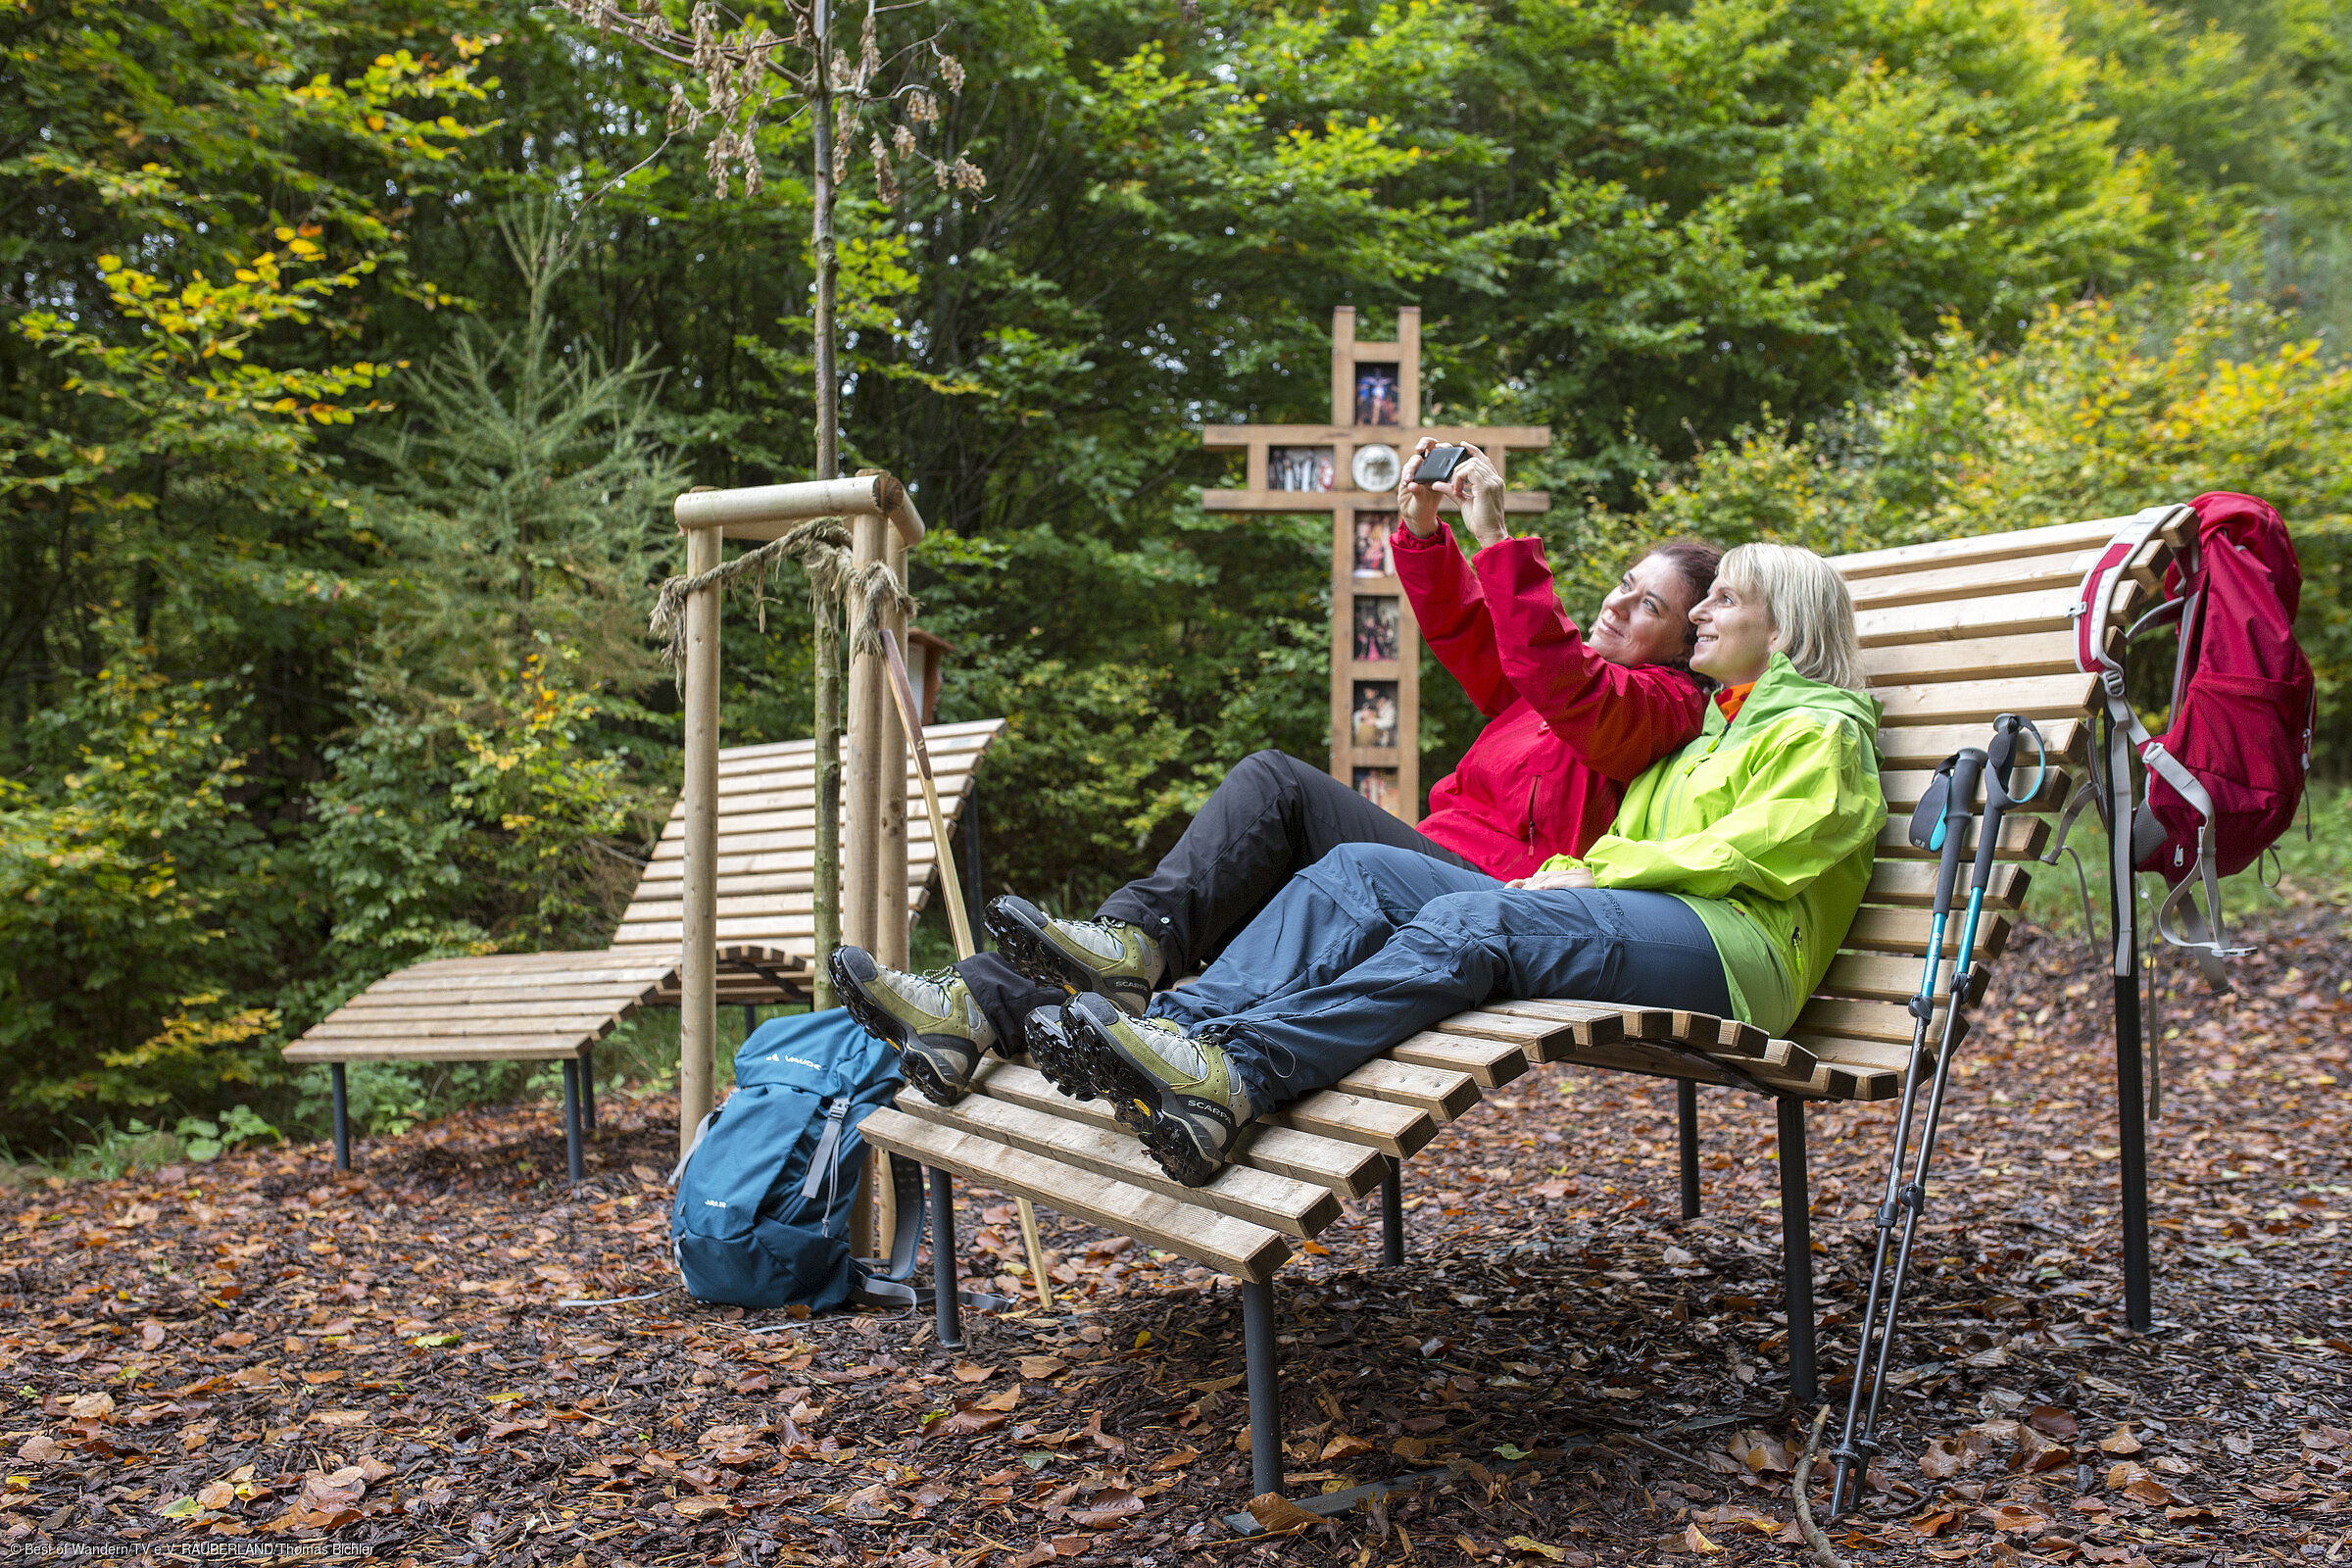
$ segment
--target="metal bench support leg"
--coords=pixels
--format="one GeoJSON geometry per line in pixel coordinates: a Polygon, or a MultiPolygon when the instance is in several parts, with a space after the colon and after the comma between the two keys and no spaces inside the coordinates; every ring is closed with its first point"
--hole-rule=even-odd
{"type": "MultiPolygon", "coordinates": [[[[2133,1331],[2145,1332],[2153,1325],[2145,1125],[2145,1089],[2136,975],[2120,975],[2115,978],[2116,1057],[2117,1065],[2123,1263],[2127,1323],[2133,1331]]],[[[2128,907],[2122,918],[2132,917],[2128,907]]]]}
{"type": "Polygon", "coordinates": [[[341,1062],[329,1063],[332,1097],[332,1130],[334,1150],[334,1169],[348,1172],[351,1168],[350,1139],[346,1065],[341,1062]]]}
{"type": "Polygon", "coordinates": [[[1392,1168],[1383,1181],[1381,1191],[1383,1230],[1383,1261],[1392,1266],[1402,1265],[1405,1254],[1399,1168],[1392,1168]]]}
{"type": "MultiPolygon", "coordinates": [[[[964,1347],[957,1291],[958,1271],[951,1172],[934,1166],[928,1171],[933,1242],[932,1265],[936,1334],[942,1348],[959,1348],[964,1347]]],[[[911,1216],[900,1222],[912,1223],[911,1216]]]]}
{"type": "Polygon", "coordinates": [[[1677,1086],[1682,1211],[1684,1220],[1696,1219],[1701,1213],[1696,1095],[1696,1083],[1683,1079],[1677,1086]]]}
{"type": "Polygon", "coordinates": [[[1284,1487],[1280,1396],[1272,1285],[1268,1281],[1243,1283],[1245,1353],[1250,1411],[1250,1449],[1253,1495],[1281,1494],[1284,1487]]]}
{"type": "Polygon", "coordinates": [[[580,1058],[581,1078],[582,1115],[584,1129],[591,1134],[595,1131],[597,1119],[595,1086],[592,1052],[583,1052],[580,1058]]]}
{"type": "Polygon", "coordinates": [[[1813,1292],[1804,1101],[1786,1095],[1776,1100],[1784,1237],[1785,1301],[1788,1324],[1788,1351],[1792,1399],[1799,1405],[1809,1405],[1817,1398],[1813,1292]]]}
{"type": "Polygon", "coordinates": [[[564,1060],[564,1128],[569,1181],[576,1186],[584,1180],[580,1108],[580,1062],[576,1057],[564,1060]]]}

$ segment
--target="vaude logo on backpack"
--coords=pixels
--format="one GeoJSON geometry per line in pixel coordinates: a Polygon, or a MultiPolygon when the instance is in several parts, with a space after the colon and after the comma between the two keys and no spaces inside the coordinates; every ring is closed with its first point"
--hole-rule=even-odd
{"type": "MultiPolygon", "coordinates": [[[[798,1304],[819,1312],[872,1294],[868,1267],[851,1255],[849,1217],[865,1144],[857,1129],[869,1111],[892,1101],[903,1082],[896,1053],[858,1028],[844,1010],[772,1019],[756,1030],[736,1054],[736,1089],[705,1121],[676,1174],[672,1225],[673,1254],[686,1288],[698,1299],[765,1309],[798,1304]]],[[[910,1266],[920,1226],[920,1201],[903,1200],[898,1251],[910,1266]]],[[[893,1160],[894,1181],[920,1182],[915,1170],[893,1160]]],[[[881,1279],[906,1277],[896,1255],[881,1279]]]]}
{"type": "Polygon", "coordinates": [[[2121,883],[2134,871],[2160,873],[2172,889],[2157,908],[2155,927],[2164,941],[2194,953],[2217,990],[2227,990],[2217,959],[2248,951],[2224,945],[2219,879],[2251,865],[2290,825],[2307,784],[2316,700],[2313,672],[2293,634],[2302,576],[2282,519],[2269,504],[2251,496],[2213,491],[2180,507],[2149,508],[2119,532],[2086,576],[2077,612],[2077,666],[2100,676],[2112,723],[2101,805],[2111,823],[2115,878],[2121,883]],[[2184,513],[2190,525],[2164,578],[2162,601],[2123,632],[2125,647],[2146,632],[2177,625],[2178,645],[2167,729],[2151,737],[2127,699],[2125,663],[2110,642],[2114,591],[2153,535],[2184,513]],[[2144,798],[2134,805],[2128,758],[2135,748],[2146,769],[2144,798]]]}

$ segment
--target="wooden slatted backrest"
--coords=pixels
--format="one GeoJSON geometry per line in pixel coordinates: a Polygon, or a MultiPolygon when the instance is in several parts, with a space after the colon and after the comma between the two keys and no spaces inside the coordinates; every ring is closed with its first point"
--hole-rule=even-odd
{"type": "MultiPolygon", "coordinates": [[[[1913,1023],[1901,1003],[1916,991],[1930,928],[1935,861],[1907,842],[1906,822],[1940,760],[1964,745],[1984,746],[1992,716],[2011,711],[2035,719],[2055,759],[2080,763],[2087,744],[2095,678],[2076,671],[2073,610],[2083,574],[2130,518],[2112,518],[1936,542],[1832,558],[1853,594],[1866,671],[1886,710],[1880,740],[1888,811],[1874,878],[1843,949],[1791,1034],[1827,1060],[1900,1066],[1913,1023]]],[[[2051,826],[2046,816],[2019,814],[2006,823],[1979,955],[1997,957],[2028,888],[2027,862],[2043,849],[2051,826]]],[[[2064,803],[2065,773],[2055,768],[2029,810],[2051,812],[2064,803]]],[[[2146,594],[2163,563],[2157,544],[2123,592],[2146,594]]]]}
{"type": "MultiPolygon", "coordinates": [[[[813,957],[814,743],[800,741],[723,749],[719,754],[717,868],[718,937],[722,957],[754,959],[793,973],[806,973],[813,957]]],[[[677,949],[682,937],[684,809],[682,800],[674,808],[612,944],[615,949],[677,949]]],[[[1006,727],[1003,718],[926,726],[925,735],[944,813],[955,826],[983,755],[1006,727]]],[[[909,909],[919,912],[928,899],[937,853],[911,757],[908,763],[907,869],[909,909]]]]}

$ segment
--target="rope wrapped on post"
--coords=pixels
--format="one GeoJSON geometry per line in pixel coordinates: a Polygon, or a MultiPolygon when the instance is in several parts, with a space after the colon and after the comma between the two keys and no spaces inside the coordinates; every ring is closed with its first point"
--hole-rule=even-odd
{"type": "Polygon", "coordinates": [[[764,630],[765,579],[784,560],[799,564],[808,576],[812,616],[834,602],[854,604],[853,634],[855,648],[879,655],[882,615],[893,607],[912,617],[920,607],[885,564],[877,561],[860,569],[853,564],[850,533],[840,516],[809,518],[783,535],[701,574],[666,578],[658,592],[648,630],[664,640],[664,652],[676,679],[683,679],[686,635],[684,608],[693,594],[750,578],[760,595],[760,624],[764,630]]]}

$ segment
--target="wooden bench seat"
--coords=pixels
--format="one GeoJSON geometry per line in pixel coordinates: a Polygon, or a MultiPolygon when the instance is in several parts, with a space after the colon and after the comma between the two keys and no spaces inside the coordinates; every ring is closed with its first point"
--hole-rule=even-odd
{"type": "MultiPolygon", "coordinates": [[[[486,955],[418,963],[380,979],[309,1030],[282,1053],[292,1064],[327,1063],[332,1071],[336,1166],[350,1168],[345,1065],[355,1061],[561,1060],[564,1069],[566,1144],[571,1180],[583,1177],[582,1136],[595,1125],[593,1048],[641,1007],[678,1004],[681,973],[684,801],[674,808],[609,949],[589,952],[486,955]]],[[[720,812],[717,837],[719,1001],[748,1005],[807,1000],[814,959],[813,896],[814,743],[804,740],[725,749],[719,753],[720,812]]],[[[1001,718],[925,727],[944,812],[952,829],[966,804],[987,752],[1006,727],[1001,718]]],[[[918,915],[929,896],[938,852],[926,818],[908,823],[907,908],[918,915]]]]}
{"type": "MultiPolygon", "coordinates": [[[[1199,1190],[1171,1183],[1101,1102],[1070,1102],[1026,1064],[991,1063],[966,1101],[945,1109],[909,1094],[863,1124],[873,1145],[1093,1221],[1231,1275],[1243,1283],[1256,1491],[1282,1489],[1271,1278],[1295,1248],[1334,1222],[1344,1202],[1382,1192],[1386,1260],[1403,1258],[1400,1165],[1489,1091],[1552,1063],[1676,1080],[1685,1215],[1698,1212],[1695,1086],[1713,1084],[1772,1100],[1777,1117],[1790,1392],[1803,1402],[1816,1396],[1804,1105],[1813,1101],[1886,1101],[1902,1094],[1913,1024],[1908,1010],[1930,936],[1935,860],[1910,846],[1904,826],[1938,763],[1963,746],[1984,746],[1992,717],[2010,711],[2034,719],[2050,747],[2049,770],[2002,831],[1978,944],[1977,994],[2002,952],[2038,857],[2087,743],[2095,681],[2074,669],[2073,612],[2082,576],[2126,520],[2119,517],[1834,557],[1854,597],[1866,670],[1885,710],[1879,740],[1888,815],[1863,904],[1819,988],[1785,1039],[1713,1015],[1565,1000],[1506,1000],[1459,1014],[1413,1036],[1337,1084],[1278,1109],[1245,1138],[1234,1163],[1199,1190]]],[[[2157,585],[2172,538],[2151,539],[2118,593],[2134,599],[2157,585]]],[[[942,1342],[955,1341],[953,1292],[939,1293],[942,1342]]],[[[937,1255],[953,1257],[953,1234],[942,1224],[937,1255]]],[[[935,1226],[953,1212],[935,1200],[935,1226]]]]}

